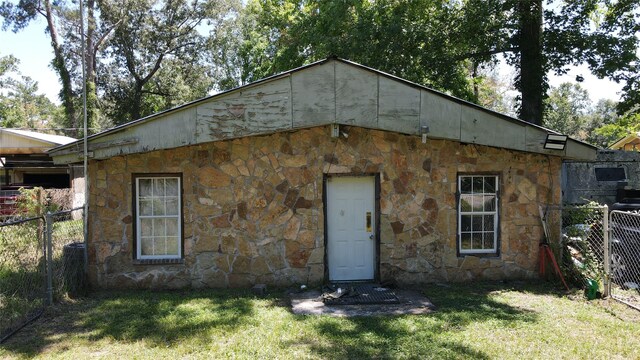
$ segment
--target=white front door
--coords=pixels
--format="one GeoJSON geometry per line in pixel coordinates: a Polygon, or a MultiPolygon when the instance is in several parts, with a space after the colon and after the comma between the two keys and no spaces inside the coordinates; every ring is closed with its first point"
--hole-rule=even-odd
{"type": "Polygon", "coordinates": [[[357,280],[374,280],[375,258],[375,208],[374,204],[375,194],[375,184],[374,177],[334,177],[327,179],[327,245],[329,280],[334,281],[357,280]]]}

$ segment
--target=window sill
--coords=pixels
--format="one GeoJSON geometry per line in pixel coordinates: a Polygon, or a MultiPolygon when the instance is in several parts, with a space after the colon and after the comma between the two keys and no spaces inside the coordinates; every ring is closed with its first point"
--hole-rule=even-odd
{"type": "Polygon", "coordinates": [[[184,264],[184,259],[180,258],[178,259],[134,259],[133,261],[133,265],[159,265],[180,264],[184,264]]]}
{"type": "Polygon", "coordinates": [[[460,253],[462,254],[458,254],[458,258],[463,258],[467,256],[471,256],[481,258],[499,259],[501,258],[500,254],[496,253],[460,253]]]}

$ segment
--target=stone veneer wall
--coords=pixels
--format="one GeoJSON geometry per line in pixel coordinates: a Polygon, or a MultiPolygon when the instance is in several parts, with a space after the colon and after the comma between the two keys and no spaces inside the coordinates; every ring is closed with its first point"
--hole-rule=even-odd
{"type": "Polygon", "coordinates": [[[329,126],[258,136],[124,156],[90,162],[90,240],[89,247],[90,279],[98,287],[209,287],[248,286],[255,283],[278,285],[322,282],[324,277],[323,174],[380,174],[380,280],[394,280],[401,284],[482,279],[535,278],[539,242],[542,234],[538,211],[539,204],[560,202],[560,158],[442,140],[430,140],[423,145],[418,137],[353,127],[343,127],[349,138],[331,139],[329,126]],[[177,264],[139,264],[133,258],[132,173],[183,173],[184,262],[177,264]],[[500,257],[456,256],[456,181],[458,172],[498,173],[500,181],[500,257]]]}

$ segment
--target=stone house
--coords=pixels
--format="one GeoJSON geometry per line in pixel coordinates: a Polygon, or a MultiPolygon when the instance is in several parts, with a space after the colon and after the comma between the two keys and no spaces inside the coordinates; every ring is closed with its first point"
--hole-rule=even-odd
{"type": "MultiPolygon", "coordinates": [[[[278,286],[319,283],[325,281],[372,280],[412,284],[437,281],[463,281],[536,277],[538,246],[543,234],[537,206],[561,202],[560,170],[563,159],[589,160],[595,158],[596,148],[569,138],[561,149],[545,149],[548,136],[556,133],[346,60],[331,58],[122,125],[90,137],[88,254],[90,282],[97,287],[126,288],[233,287],[264,283],[278,286]]],[[[57,163],[78,162],[82,141],[54,149],[51,154],[57,163]]]]}

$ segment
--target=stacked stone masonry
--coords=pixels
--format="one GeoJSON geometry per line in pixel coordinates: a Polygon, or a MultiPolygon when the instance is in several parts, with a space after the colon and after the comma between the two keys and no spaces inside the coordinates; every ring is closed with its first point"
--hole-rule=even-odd
{"type": "Polygon", "coordinates": [[[560,203],[560,158],[429,138],[425,145],[419,137],[355,127],[341,127],[348,137],[331,138],[329,126],[319,127],[123,156],[90,162],[89,263],[91,281],[96,287],[118,288],[247,287],[258,282],[278,286],[319,283],[325,280],[325,249],[323,187],[324,176],[333,174],[380,175],[379,280],[406,284],[483,279],[531,278],[536,276],[538,245],[543,235],[538,212],[538,205],[560,203]],[[132,177],[134,173],[181,173],[183,178],[183,260],[175,263],[151,264],[135,260],[133,242],[132,177]],[[500,183],[500,211],[499,256],[459,256],[457,249],[457,222],[456,199],[458,173],[498,174],[500,183]]]}

